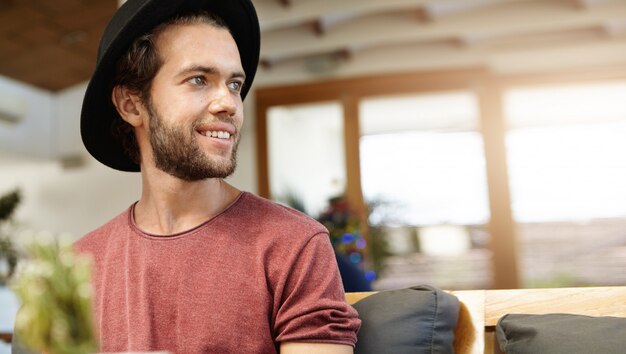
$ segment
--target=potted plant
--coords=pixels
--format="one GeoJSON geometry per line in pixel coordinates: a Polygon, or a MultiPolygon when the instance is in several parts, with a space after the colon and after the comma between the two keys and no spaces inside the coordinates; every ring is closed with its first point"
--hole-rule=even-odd
{"type": "Polygon", "coordinates": [[[62,242],[55,240],[41,238],[27,246],[27,257],[23,262],[11,285],[22,305],[15,320],[15,337],[19,339],[20,345],[37,352],[44,352],[48,354],[76,354],[95,353],[98,349],[92,318],[91,298],[92,292],[90,277],[91,268],[89,259],[82,256],[75,255],[69,242],[62,242]]]}

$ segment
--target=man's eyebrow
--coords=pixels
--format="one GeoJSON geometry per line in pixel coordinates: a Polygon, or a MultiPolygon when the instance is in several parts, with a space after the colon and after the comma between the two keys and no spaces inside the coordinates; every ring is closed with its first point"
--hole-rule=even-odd
{"type": "Polygon", "coordinates": [[[242,71],[236,71],[238,72],[234,72],[231,76],[231,78],[240,78],[244,80],[245,80],[246,76],[244,72],[242,71]]]}
{"type": "MultiPolygon", "coordinates": [[[[182,69],[177,76],[182,76],[193,73],[199,72],[207,74],[218,74],[219,70],[214,67],[210,66],[195,65],[191,65],[182,69]]],[[[240,78],[245,79],[246,75],[243,71],[234,71],[230,76],[230,78],[240,78]]]]}

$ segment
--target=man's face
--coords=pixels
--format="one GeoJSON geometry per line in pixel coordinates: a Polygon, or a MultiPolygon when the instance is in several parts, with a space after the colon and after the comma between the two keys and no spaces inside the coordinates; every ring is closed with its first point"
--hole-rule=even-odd
{"type": "MultiPolygon", "coordinates": [[[[209,178],[226,178],[234,172],[236,165],[236,153],[239,140],[237,135],[228,160],[216,158],[202,150],[200,144],[193,139],[194,132],[182,126],[166,126],[163,119],[150,101],[148,105],[149,112],[150,142],[156,167],[178,178],[189,181],[194,181],[209,178]]],[[[201,120],[193,125],[201,124],[201,120]]]]}
{"type": "Polygon", "coordinates": [[[233,173],[236,166],[236,152],[243,120],[242,102],[240,92],[245,78],[236,44],[227,30],[204,24],[197,25],[171,26],[158,35],[156,44],[163,64],[152,83],[151,95],[145,104],[149,114],[149,139],[155,166],[167,173],[183,180],[194,181],[209,178],[224,178],[233,173]]]}

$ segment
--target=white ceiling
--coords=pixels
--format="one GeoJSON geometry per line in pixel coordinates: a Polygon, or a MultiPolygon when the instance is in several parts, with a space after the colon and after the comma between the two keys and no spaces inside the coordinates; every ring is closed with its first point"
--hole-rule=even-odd
{"type": "Polygon", "coordinates": [[[408,70],[434,70],[479,67],[487,68],[498,73],[517,73],[550,71],[568,69],[626,65],[626,0],[253,0],[259,15],[262,31],[262,64],[257,81],[259,86],[408,70]]]}

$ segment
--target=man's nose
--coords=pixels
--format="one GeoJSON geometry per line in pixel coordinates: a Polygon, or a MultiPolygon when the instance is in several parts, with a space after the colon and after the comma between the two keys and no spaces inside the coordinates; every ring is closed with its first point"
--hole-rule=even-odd
{"type": "Polygon", "coordinates": [[[237,106],[235,101],[235,97],[233,93],[229,89],[226,85],[222,85],[215,93],[210,104],[209,108],[212,114],[217,115],[226,115],[230,117],[236,113],[237,106]]]}

